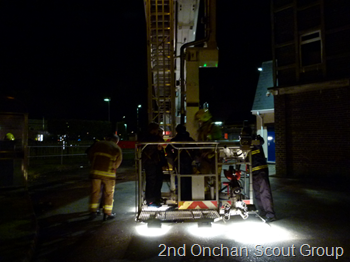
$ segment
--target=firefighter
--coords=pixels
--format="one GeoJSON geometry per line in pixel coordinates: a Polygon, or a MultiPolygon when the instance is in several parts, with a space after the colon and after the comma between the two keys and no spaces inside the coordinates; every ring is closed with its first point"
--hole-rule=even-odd
{"type": "MultiPolygon", "coordinates": [[[[264,139],[259,135],[255,137],[261,143],[258,145],[253,145],[253,148],[251,149],[252,159],[252,165],[253,187],[254,194],[257,207],[261,216],[265,218],[266,222],[271,222],[276,220],[274,208],[273,201],[269,179],[269,175],[267,162],[264,153],[262,146],[264,143],[264,139]]],[[[248,136],[252,137],[252,130],[247,124],[242,128],[240,137],[244,136],[248,136]]]]}
{"type": "MultiPolygon", "coordinates": [[[[201,142],[220,140],[222,139],[221,131],[219,127],[213,123],[211,114],[208,109],[200,109],[195,115],[195,119],[198,123],[199,127],[198,132],[198,141],[203,141],[201,142]]],[[[199,164],[199,172],[203,174],[215,173],[215,152],[210,149],[200,149],[199,164]]],[[[208,187],[213,187],[214,185],[213,177],[206,177],[206,182],[204,182],[210,186],[208,187]]],[[[221,183],[221,176],[220,178],[221,170],[221,166],[218,166],[217,169],[219,180],[219,186],[221,183]]]]}
{"type": "MultiPolygon", "coordinates": [[[[212,122],[212,116],[208,109],[201,109],[195,114],[195,118],[198,123],[199,127],[198,131],[198,141],[202,142],[220,140],[222,137],[220,128],[212,122]]],[[[205,149],[200,151],[200,172],[205,173],[214,172],[215,167],[214,164],[215,161],[213,161],[215,156],[214,151],[209,149],[205,149]]]]}
{"type": "Polygon", "coordinates": [[[195,118],[199,125],[198,134],[198,141],[211,141],[218,140],[222,139],[221,131],[218,126],[215,125],[212,121],[212,116],[208,109],[201,109],[195,114],[195,118]]]}
{"type": "MultiPolygon", "coordinates": [[[[180,174],[192,174],[193,172],[192,163],[194,159],[194,149],[189,149],[181,150],[180,155],[180,163],[178,163],[178,150],[174,149],[171,145],[167,145],[166,150],[167,154],[175,170],[180,174]],[[178,166],[180,167],[178,171],[178,166]]],[[[192,187],[191,189],[192,181],[192,177],[181,177],[181,200],[192,200],[192,187]]],[[[194,142],[194,140],[186,130],[185,126],[181,124],[176,126],[176,136],[169,141],[174,142],[184,142],[188,141],[190,142],[194,142]]],[[[186,143],[181,145],[175,145],[178,147],[186,146],[186,143]]]]}
{"type": "MultiPolygon", "coordinates": [[[[162,143],[157,145],[150,145],[146,146],[142,153],[142,166],[145,170],[146,176],[146,189],[145,195],[146,201],[148,206],[155,207],[161,207],[163,201],[161,197],[161,190],[163,182],[163,169],[168,168],[168,163],[166,159],[164,149],[162,143]]],[[[148,134],[140,142],[164,142],[162,135],[163,132],[160,128],[158,123],[150,123],[148,127],[148,134]]]]}
{"type": "Polygon", "coordinates": [[[115,134],[106,137],[105,140],[96,142],[89,150],[87,153],[91,164],[90,175],[92,186],[90,200],[90,219],[96,218],[96,212],[99,207],[101,190],[103,190],[102,197],[103,195],[103,200],[104,220],[107,220],[115,218],[115,213],[112,213],[114,197],[114,193],[116,178],[116,171],[122,161],[122,149],[117,145],[119,141],[119,137],[115,134]]]}

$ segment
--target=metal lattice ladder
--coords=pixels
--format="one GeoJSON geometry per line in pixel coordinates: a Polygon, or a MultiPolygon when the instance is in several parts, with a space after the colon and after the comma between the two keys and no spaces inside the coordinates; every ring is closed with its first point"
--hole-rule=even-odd
{"type": "Polygon", "coordinates": [[[147,32],[148,74],[148,106],[149,122],[155,122],[159,123],[161,128],[168,134],[174,132],[176,123],[175,116],[175,104],[174,71],[174,0],[145,0],[145,5],[147,32]]]}

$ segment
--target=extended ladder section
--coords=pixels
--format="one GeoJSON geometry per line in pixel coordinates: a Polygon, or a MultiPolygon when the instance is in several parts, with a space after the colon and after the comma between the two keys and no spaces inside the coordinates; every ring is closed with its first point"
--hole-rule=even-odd
{"type": "Polygon", "coordinates": [[[148,73],[148,108],[149,120],[159,123],[162,129],[168,134],[175,129],[176,122],[175,121],[175,104],[174,71],[174,28],[175,24],[174,19],[174,0],[145,0],[145,5],[147,32],[148,73]]]}

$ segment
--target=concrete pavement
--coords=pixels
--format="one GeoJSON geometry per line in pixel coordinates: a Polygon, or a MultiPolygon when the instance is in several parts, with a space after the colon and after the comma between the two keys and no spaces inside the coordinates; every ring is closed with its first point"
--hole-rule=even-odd
{"type": "MultiPolygon", "coordinates": [[[[29,189],[35,187],[43,187],[47,185],[70,180],[86,179],[88,176],[88,170],[86,169],[80,169],[64,171],[58,171],[43,175],[45,178],[29,182],[29,187],[21,187],[13,188],[9,187],[5,188],[0,188],[0,204],[2,208],[0,219],[0,261],[5,262],[9,261],[13,262],[22,261],[27,262],[31,261],[34,255],[37,243],[39,231],[38,223],[29,189]]],[[[129,181],[135,178],[134,174],[135,174],[133,167],[121,167],[118,171],[118,180],[123,181],[129,181]]],[[[274,165],[269,165],[270,175],[274,175],[274,165]]]]}
{"type": "MultiPolygon", "coordinates": [[[[43,178],[29,182],[27,187],[12,187],[0,188],[0,205],[2,209],[0,217],[0,262],[5,262],[9,261],[14,262],[20,261],[27,262],[31,261],[33,257],[37,243],[39,230],[38,222],[30,192],[30,188],[35,187],[43,187],[48,185],[71,180],[88,179],[88,171],[87,167],[82,169],[78,169],[52,172],[47,174],[42,174],[43,178]]],[[[129,173],[135,174],[133,167],[121,167],[118,171],[118,181],[126,181],[135,177],[129,173]]]]}
{"type": "Polygon", "coordinates": [[[38,231],[39,230],[36,217],[28,190],[25,186],[20,188],[2,188],[0,195],[0,204],[2,208],[0,219],[0,261],[30,261],[34,253],[37,239],[38,231]]]}

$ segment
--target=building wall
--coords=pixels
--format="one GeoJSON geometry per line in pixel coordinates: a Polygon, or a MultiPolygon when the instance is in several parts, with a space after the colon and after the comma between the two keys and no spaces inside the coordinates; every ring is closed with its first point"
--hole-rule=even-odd
{"type": "Polygon", "coordinates": [[[321,90],[278,96],[275,97],[276,156],[276,173],[281,176],[329,176],[339,175],[348,176],[350,172],[350,159],[348,156],[348,151],[350,147],[350,141],[349,137],[350,131],[350,88],[348,87],[321,90]]]}
{"type": "Polygon", "coordinates": [[[300,176],[332,176],[337,175],[348,176],[350,172],[350,161],[346,151],[350,146],[349,134],[350,130],[350,89],[349,85],[350,71],[350,0],[271,0],[272,8],[274,83],[275,126],[276,142],[276,175],[291,177],[300,176]]]}
{"type": "Polygon", "coordinates": [[[287,86],[305,83],[320,82],[325,80],[336,79],[349,76],[350,64],[350,1],[344,0],[271,0],[274,20],[272,24],[273,32],[273,48],[274,78],[275,86],[287,86]]]}
{"type": "Polygon", "coordinates": [[[286,94],[281,96],[275,96],[275,136],[276,141],[275,145],[276,149],[276,174],[280,176],[291,176],[291,174],[288,174],[287,163],[287,141],[286,139],[287,135],[286,122],[287,124],[286,117],[286,94]]]}

